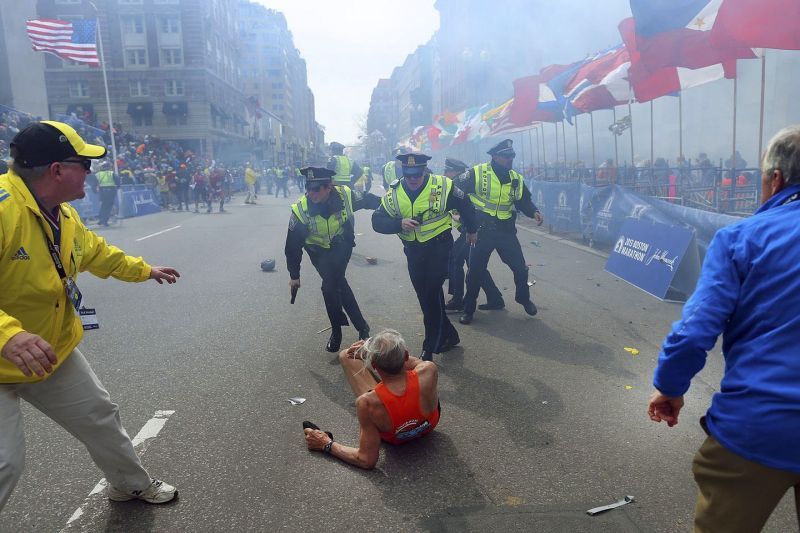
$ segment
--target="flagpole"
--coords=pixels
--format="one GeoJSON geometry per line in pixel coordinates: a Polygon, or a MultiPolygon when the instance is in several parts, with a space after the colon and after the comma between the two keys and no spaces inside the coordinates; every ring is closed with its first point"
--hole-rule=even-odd
{"type": "MultiPolygon", "coordinates": [[[[537,166],[540,170],[541,168],[541,163],[540,152],[538,127],[534,127],[532,132],[536,134],[536,156],[537,166]]],[[[529,139],[531,143],[533,142],[532,135],[532,133],[529,139]]]]}
{"type": "MultiPolygon", "coordinates": [[[[614,141],[615,155],[615,166],[618,170],[619,167],[618,148],[618,136],[616,132],[613,132],[614,141]]],[[[617,121],[616,116],[616,107],[612,107],[613,119],[615,126],[617,121]]]]}
{"type": "MultiPolygon", "coordinates": [[[[738,72],[737,75],[733,80],[733,129],[732,131],[733,141],[731,163],[731,171],[730,175],[731,179],[731,185],[729,198],[730,199],[734,198],[736,183],[736,147],[737,125],[737,106],[738,84],[738,72]]],[[[736,203],[733,203],[729,200],[728,204],[728,208],[736,203]]]]}
{"type": "Polygon", "coordinates": [[[683,123],[682,118],[682,90],[678,94],[679,114],[678,112],[679,124],[679,155],[682,160],[684,156],[683,151],[683,134],[682,127],[683,123]]]}
{"type": "MultiPolygon", "coordinates": [[[[535,160],[533,154],[533,147],[532,132],[535,127],[533,127],[528,130],[527,129],[528,136],[528,140],[529,150],[531,161],[531,165],[533,165],[535,160]]],[[[537,160],[538,158],[538,146],[537,148],[537,160]]]]}
{"type": "Polygon", "coordinates": [[[559,150],[558,127],[558,121],[554,121],[555,135],[555,140],[556,144],[555,165],[554,169],[556,179],[558,176],[558,170],[557,168],[560,161],[559,156],[559,150]]]}
{"type": "Polygon", "coordinates": [[[650,173],[651,181],[653,178],[654,156],[654,125],[653,121],[654,117],[654,104],[652,99],[650,102],[650,173]]]}
{"type": "Polygon", "coordinates": [[[591,135],[592,157],[592,173],[594,177],[596,170],[595,142],[594,131],[593,113],[590,112],[590,121],[591,135]]]}
{"type": "Polygon", "coordinates": [[[577,114],[574,118],[575,142],[576,140],[576,162],[575,160],[576,166],[580,159],[579,142],[578,121],[577,114]]]}
{"type": "Polygon", "coordinates": [[[563,152],[564,160],[564,168],[565,174],[568,165],[567,160],[566,135],[565,137],[565,121],[562,119],[561,123],[562,135],[563,152]]]}
{"type": "Polygon", "coordinates": [[[765,98],[765,83],[766,65],[765,61],[766,57],[766,50],[764,50],[761,59],[761,87],[760,110],[759,136],[758,147],[758,155],[759,165],[762,157],[763,143],[764,116],[765,98]]]}
{"type": "MultiPolygon", "coordinates": [[[[541,134],[542,156],[542,161],[544,170],[545,178],[547,177],[547,170],[546,147],[546,139],[544,129],[544,123],[542,123],[541,128],[541,134]]],[[[539,139],[538,132],[537,134],[537,142],[539,139]]]]}
{"type": "Polygon", "coordinates": [[[96,37],[104,84],[108,118],[109,129],[112,151],[114,173],[115,177],[119,176],[117,152],[116,147],[112,115],[110,101],[107,77],[100,27],[100,21],[98,9],[94,3],[90,1],[89,3],[95,11],[96,17],[96,37]]]}
{"type": "Polygon", "coordinates": [[[519,144],[521,145],[522,159],[522,173],[524,174],[526,159],[525,147],[524,138],[524,132],[520,132],[520,139],[519,144]]]}
{"type": "Polygon", "coordinates": [[[633,127],[632,106],[632,98],[629,98],[628,103],[628,107],[630,123],[630,127],[629,131],[630,135],[631,157],[631,167],[635,167],[634,160],[634,131],[633,127]]]}

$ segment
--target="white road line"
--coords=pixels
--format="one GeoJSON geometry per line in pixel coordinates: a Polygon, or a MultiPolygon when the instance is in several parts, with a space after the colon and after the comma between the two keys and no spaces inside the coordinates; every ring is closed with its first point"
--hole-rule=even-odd
{"type": "Polygon", "coordinates": [[[170,231],[177,229],[181,227],[181,225],[179,225],[148,235],[143,237],[135,240],[138,242],[152,237],[157,236],[170,231]]]}
{"type": "MultiPolygon", "coordinates": [[[[159,433],[166,423],[168,419],[176,411],[172,410],[157,410],[152,418],[148,420],[138,433],[132,440],[134,447],[138,448],[138,454],[141,458],[150,443],[159,433]]],[[[108,483],[104,477],[97,483],[81,506],[76,509],[68,520],[65,527],[60,531],[62,533],[68,530],[72,524],[81,518],[84,514],[84,509],[89,503],[91,497],[102,492],[108,483]]]]}

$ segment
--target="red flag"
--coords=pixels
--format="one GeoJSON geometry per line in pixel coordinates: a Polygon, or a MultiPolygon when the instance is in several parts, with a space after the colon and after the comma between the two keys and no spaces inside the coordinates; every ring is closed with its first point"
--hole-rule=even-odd
{"type": "Polygon", "coordinates": [[[797,25],[800,20],[800,2],[796,0],[724,0],[718,12],[710,37],[712,45],[719,47],[739,46],[795,50],[800,50],[800,30],[797,25]]]}

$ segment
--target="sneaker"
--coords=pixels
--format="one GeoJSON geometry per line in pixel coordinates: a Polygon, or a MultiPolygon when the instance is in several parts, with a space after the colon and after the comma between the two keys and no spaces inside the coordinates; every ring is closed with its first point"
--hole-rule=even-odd
{"type": "Polygon", "coordinates": [[[152,479],[150,485],[143,490],[127,492],[108,485],[107,491],[107,495],[110,500],[120,502],[138,499],[148,503],[159,504],[168,502],[172,500],[177,496],[178,492],[176,488],[160,480],[152,479]]]}

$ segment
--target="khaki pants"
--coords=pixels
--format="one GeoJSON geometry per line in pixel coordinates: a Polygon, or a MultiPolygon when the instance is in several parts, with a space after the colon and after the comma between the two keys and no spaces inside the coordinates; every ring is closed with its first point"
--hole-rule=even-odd
{"type": "MultiPolygon", "coordinates": [[[[143,467],[128,435],[121,424],[117,405],[112,402],[107,392],[81,353],[76,348],[64,363],[46,380],[34,383],[12,384],[0,384],[0,511],[4,507],[23,471],[25,460],[25,442],[20,397],[63,427],[85,445],[95,463],[112,486],[126,491],[141,490],[150,485],[150,477],[143,467]]],[[[52,450],[52,457],[61,457],[60,450],[52,450]]]]}
{"type": "Polygon", "coordinates": [[[695,456],[692,470],[699,489],[695,513],[694,532],[707,533],[759,532],[786,492],[793,487],[800,521],[800,474],[770,468],[748,460],[727,450],[713,437],[709,435],[695,456]]]}

